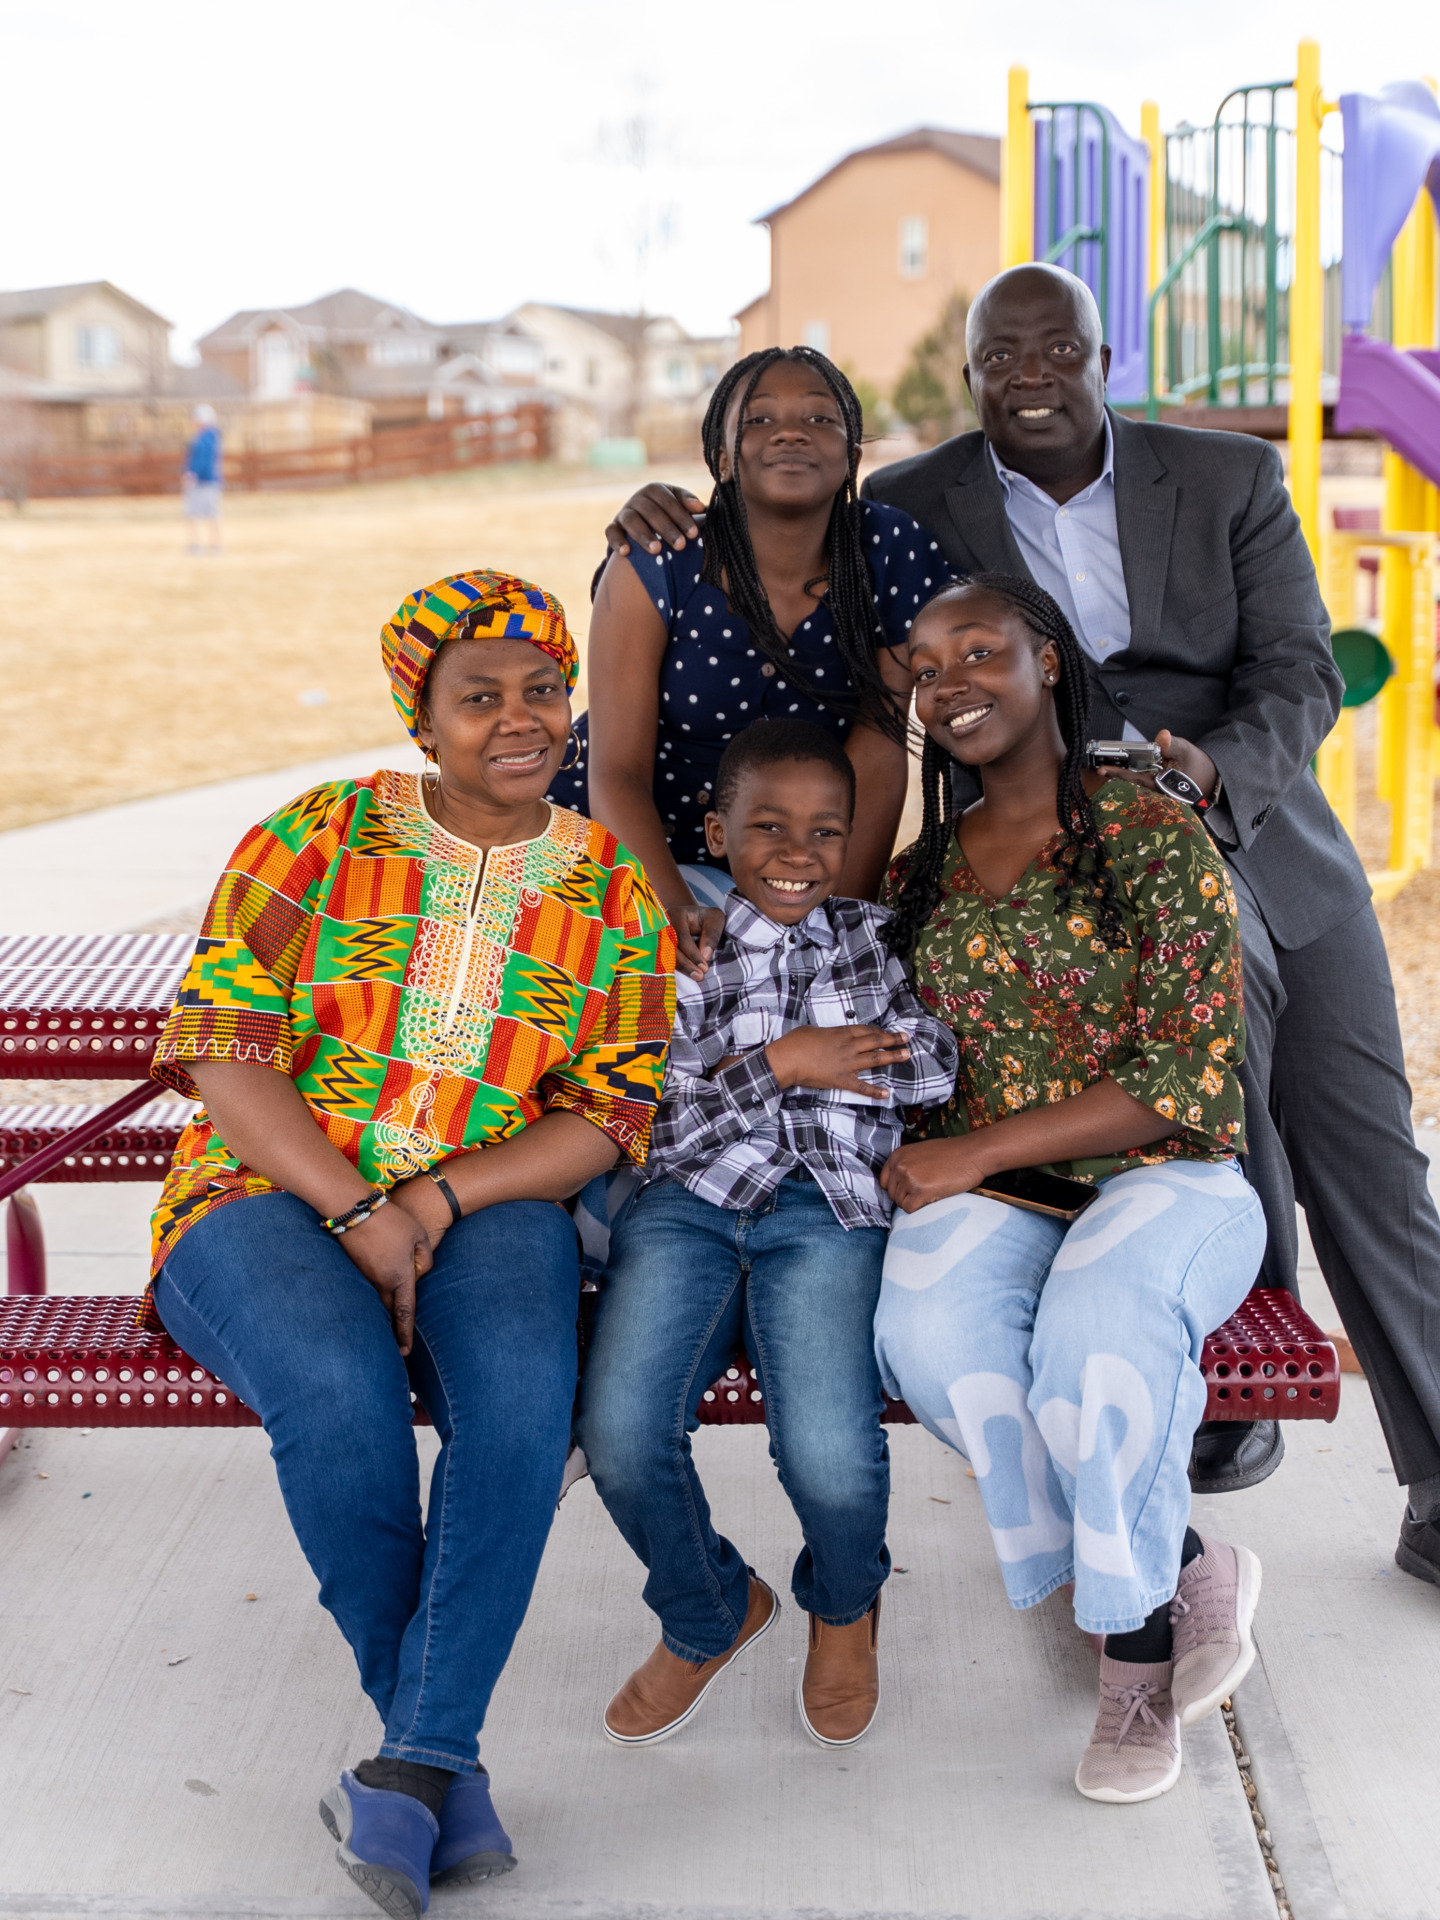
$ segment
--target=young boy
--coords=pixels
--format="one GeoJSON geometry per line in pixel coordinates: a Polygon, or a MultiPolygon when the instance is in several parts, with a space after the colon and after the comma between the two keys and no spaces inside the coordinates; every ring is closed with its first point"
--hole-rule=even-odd
{"type": "Polygon", "coordinates": [[[737,736],[721,760],[705,829],[712,855],[728,861],[735,885],[712,962],[700,982],[677,973],[677,1019],[644,1184],[617,1222],[584,1381],[579,1436],[598,1490],[616,1524],[649,1571],[644,1598],[661,1619],[661,1642],[606,1708],[604,1730],[619,1745],[653,1745],[686,1724],[717,1675],[776,1618],[778,1597],[713,1526],[688,1441],[702,1395],[744,1346],[760,1379],[774,1460],[805,1537],[791,1587],[811,1626],[798,1703],[805,1730],[825,1746],[849,1746],[866,1732],[878,1707],[878,1595],[890,1568],[885,1542],[889,1473],[872,1331],[891,1209],[877,1176],[901,1137],[900,1106],[938,1104],[952,1095],[959,1057],[952,1032],[924,1010],[879,935],[888,914],[868,902],[836,898],[856,804],[853,769],[839,742],[814,723],[761,721],[737,736]]]}

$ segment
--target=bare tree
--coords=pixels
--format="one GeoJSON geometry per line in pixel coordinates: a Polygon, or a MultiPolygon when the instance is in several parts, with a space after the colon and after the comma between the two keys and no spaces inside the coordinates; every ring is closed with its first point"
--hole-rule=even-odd
{"type": "MultiPolygon", "coordinates": [[[[597,151],[602,162],[625,170],[632,178],[633,190],[627,226],[632,258],[630,311],[634,324],[627,329],[625,341],[631,364],[630,390],[621,425],[624,432],[633,435],[644,398],[649,281],[652,262],[675,243],[678,220],[674,203],[657,203],[653,195],[653,170],[659,142],[659,128],[642,106],[618,123],[602,123],[597,132],[597,151]]],[[[643,76],[636,76],[632,86],[642,102],[654,84],[643,76]]]]}
{"type": "Polygon", "coordinates": [[[977,423],[962,372],[965,361],[965,331],[969,303],[967,295],[957,290],[948,297],[933,327],[913,347],[906,366],[895,387],[892,400],[894,410],[931,444],[971,429],[977,423]]]}

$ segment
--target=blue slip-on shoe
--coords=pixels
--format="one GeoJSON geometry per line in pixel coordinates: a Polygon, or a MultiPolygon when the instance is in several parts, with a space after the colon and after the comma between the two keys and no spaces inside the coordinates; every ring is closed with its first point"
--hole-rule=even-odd
{"type": "Polygon", "coordinates": [[[491,1803],[489,1775],[483,1769],[458,1775],[448,1789],[439,1818],[439,1837],[431,1863],[431,1886],[456,1886],[476,1883],[512,1870],[517,1864],[509,1836],[502,1827],[491,1803]]]}
{"type": "Polygon", "coordinates": [[[346,1769],[337,1785],[320,1800],[320,1816],[338,1843],[336,1857],[354,1882],[393,1920],[416,1920],[428,1909],[431,1859],[439,1837],[439,1823],[422,1802],[404,1793],[368,1788],[346,1769]]]}

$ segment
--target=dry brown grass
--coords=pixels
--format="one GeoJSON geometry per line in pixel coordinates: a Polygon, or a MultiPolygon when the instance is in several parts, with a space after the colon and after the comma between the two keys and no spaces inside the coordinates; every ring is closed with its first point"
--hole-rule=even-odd
{"type": "Polygon", "coordinates": [[[218,559],[189,557],[175,500],[41,502],[0,520],[0,734],[6,778],[0,797],[0,829],[395,740],[398,726],[378,658],[378,630],[407,592],[444,574],[481,565],[509,569],[557,593],[582,640],[588,625],[589,577],[604,549],[602,528],[637,478],[552,469],[484,472],[325,493],[234,496],[227,502],[224,552],[218,559]],[[301,694],[324,689],[327,705],[301,705],[301,694]]]}
{"type": "MultiPolygon", "coordinates": [[[[222,557],[189,558],[175,501],[42,502],[0,521],[0,761],[7,775],[0,797],[1,828],[396,740],[398,727],[378,661],[378,629],[408,590],[446,573],[475,565],[502,566],[541,583],[563,600],[581,644],[588,625],[588,584],[610,514],[637,478],[551,468],[491,471],[329,493],[231,497],[222,557]],[[329,696],[325,706],[301,705],[299,695],[319,688],[329,696]]],[[[1440,1115],[1440,960],[1440,871],[1422,875],[1379,912],[1394,970],[1418,1116],[1440,1115]]],[[[1362,799],[1360,848],[1371,867],[1384,866],[1388,810],[1362,799]]],[[[703,474],[669,473],[702,490],[703,474]]]]}

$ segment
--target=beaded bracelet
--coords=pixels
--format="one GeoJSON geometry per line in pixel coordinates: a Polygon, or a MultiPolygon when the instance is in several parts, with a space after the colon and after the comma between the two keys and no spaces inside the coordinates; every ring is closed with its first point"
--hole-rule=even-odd
{"type": "Polygon", "coordinates": [[[345,1232],[369,1219],[374,1212],[388,1202],[388,1195],[384,1188],[376,1186],[363,1198],[348,1210],[322,1221],[323,1228],[335,1237],[341,1237],[345,1232]]]}
{"type": "Polygon", "coordinates": [[[462,1218],[462,1208],[449,1182],[442,1174],[430,1172],[427,1177],[436,1185],[449,1206],[452,1226],[462,1218]]]}

